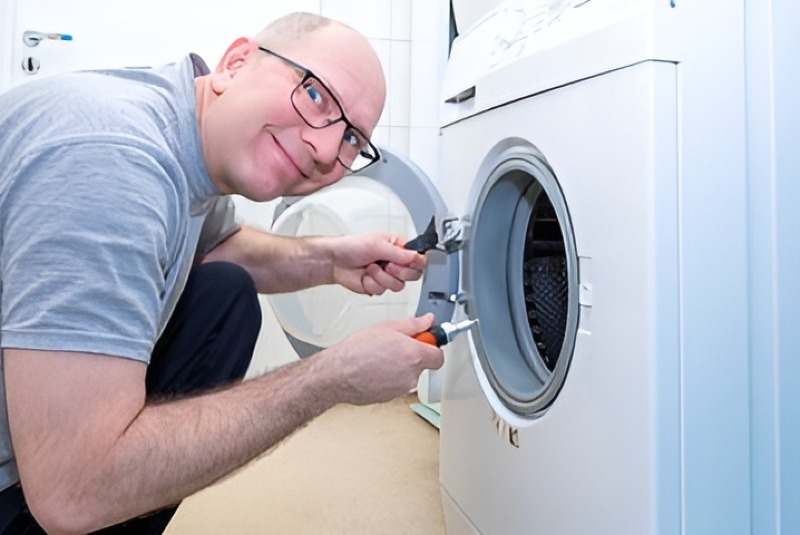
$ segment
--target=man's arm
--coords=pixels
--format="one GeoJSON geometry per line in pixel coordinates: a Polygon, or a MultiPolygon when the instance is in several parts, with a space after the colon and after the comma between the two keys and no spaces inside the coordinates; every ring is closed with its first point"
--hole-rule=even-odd
{"type": "Polygon", "coordinates": [[[85,533],[177,502],[222,477],[282,440],[297,428],[337,403],[365,404],[389,400],[412,389],[422,369],[442,366],[441,350],[415,341],[409,335],[429,328],[432,318],[428,316],[362,331],[316,356],[281,368],[259,378],[198,396],[152,404],[145,401],[144,381],[146,366],[136,361],[92,354],[5,349],[3,355],[11,437],[24,491],[32,513],[49,533],[85,533]]]}
{"type": "Polygon", "coordinates": [[[219,245],[205,257],[204,261],[228,261],[238,264],[247,270],[253,278],[260,293],[277,293],[288,292],[325,284],[340,284],[355,292],[377,295],[388,289],[399,292],[406,281],[419,279],[425,264],[425,258],[413,251],[403,249],[393,242],[388,235],[374,234],[356,236],[286,237],[272,234],[248,227],[244,227],[219,245]],[[377,265],[378,260],[387,262],[383,267],[377,265]]]}

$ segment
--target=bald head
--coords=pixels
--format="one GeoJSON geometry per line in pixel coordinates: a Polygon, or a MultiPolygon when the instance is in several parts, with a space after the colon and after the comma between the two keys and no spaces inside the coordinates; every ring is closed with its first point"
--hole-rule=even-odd
{"type": "Polygon", "coordinates": [[[304,12],[295,12],[277,19],[268,25],[252,38],[262,46],[280,51],[280,47],[291,46],[308,35],[323,27],[333,23],[343,25],[328,18],[316,14],[304,12]]]}
{"type": "Polygon", "coordinates": [[[371,45],[360,33],[343,23],[316,14],[304,12],[295,12],[275,20],[255,35],[252,39],[261,46],[289,57],[323,77],[331,70],[345,71],[356,84],[349,87],[333,87],[346,93],[355,88],[357,100],[365,99],[378,108],[378,114],[373,121],[357,125],[370,131],[374,128],[384,104],[386,92],[384,71],[379,59],[371,45]]]}

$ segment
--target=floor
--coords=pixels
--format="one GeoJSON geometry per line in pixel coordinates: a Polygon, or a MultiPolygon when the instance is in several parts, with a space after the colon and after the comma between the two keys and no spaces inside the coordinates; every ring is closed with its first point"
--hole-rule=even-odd
{"type": "Polygon", "coordinates": [[[234,534],[238,535],[367,534],[439,535],[445,533],[438,483],[438,430],[408,407],[417,400],[415,394],[384,404],[363,407],[337,406],[304,427],[279,446],[228,478],[184,501],[166,531],[166,535],[234,534]]]}

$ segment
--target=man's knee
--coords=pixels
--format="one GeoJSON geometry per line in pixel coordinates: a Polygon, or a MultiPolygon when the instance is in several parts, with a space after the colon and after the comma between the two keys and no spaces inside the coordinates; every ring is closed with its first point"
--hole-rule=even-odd
{"type": "Polygon", "coordinates": [[[164,332],[154,348],[146,379],[148,395],[159,394],[189,393],[243,378],[249,365],[261,326],[262,319],[261,310],[254,281],[247,271],[235,264],[223,262],[216,262],[194,266],[176,308],[164,332]]]}
{"type": "Polygon", "coordinates": [[[187,289],[191,286],[198,287],[198,298],[202,299],[206,304],[215,303],[219,310],[225,310],[229,317],[234,317],[245,324],[251,326],[256,329],[260,329],[262,318],[260,305],[254,280],[245,269],[236,264],[228,262],[211,262],[195,267],[187,284],[187,289]]]}

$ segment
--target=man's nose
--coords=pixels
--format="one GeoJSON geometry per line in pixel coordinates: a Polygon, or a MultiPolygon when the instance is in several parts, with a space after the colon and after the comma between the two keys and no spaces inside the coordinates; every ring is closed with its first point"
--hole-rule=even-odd
{"type": "Polygon", "coordinates": [[[338,158],[346,125],[342,122],[338,122],[322,128],[315,128],[307,126],[303,136],[306,142],[312,147],[315,161],[319,164],[326,167],[335,163],[338,158]]]}

